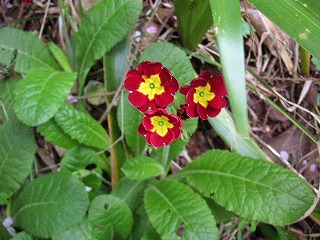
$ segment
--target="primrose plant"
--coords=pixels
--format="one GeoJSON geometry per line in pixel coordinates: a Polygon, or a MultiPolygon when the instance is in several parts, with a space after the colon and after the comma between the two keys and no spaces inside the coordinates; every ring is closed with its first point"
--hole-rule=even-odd
{"type": "MultiPolygon", "coordinates": [[[[129,35],[142,10],[142,0],[119,0],[115,1],[100,1],[81,16],[78,31],[64,36],[66,49],[61,49],[52,43],[46,44],[33,33],[11,28],[0,29],[0,62],[16,72],[0,81],[0,204],[1,210],[0,239],[129,239],[218,239],[218,224],[232,221],[241,228],[251,223],[262,222],[277,226],[284,226],[300,219],[313,205],[315,194],[305,181],[287,169],[264,160],[255,159],[225,150],[209,150],[175,173],[171,167],[173,160],[185,149],[191,135],[195,132],[199,120],[209,120],[229,116],[225,109],[227,92],[222,76],[205,71],[197,76],[185,51],[179,47],[164,41],[154,43],[147,47],[135,62],[129,64],[132,70],[127,66],[132,52],[129,35]],[[103,106],[88,100],[96,96],[103,99],[103,106]],[[92,71],[99,74],[87,76],[90,70],[102,66],[103,71],[92,71]],[[96,109],[101,114],[95,119],[89,110],[96,109]],[[70,96],[78,101],[69,103],[70,96]],[[51,151],[48,159],[45,151],[51,151]]],[[[68,11],[64,11],[65,19],[71,19],[68,11]]]]}

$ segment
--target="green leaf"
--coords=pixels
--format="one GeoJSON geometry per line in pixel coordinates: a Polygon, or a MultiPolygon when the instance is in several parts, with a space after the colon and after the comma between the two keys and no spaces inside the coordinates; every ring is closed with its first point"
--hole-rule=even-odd
{"type": "Polygon", "coordinates": [[[80,75],[93,66],[96,60],[100,59],[103,55],[124,38],[128,33],[140,15],[142,8],[142,2],[139,0],[120,0],[116,1],[102,1],[97,3],[89,10],[84,14],[81,25],[80,23],[78,34],[76,34],[77,44],[76,54],[78,63],[78,67],[80,75]]]}
{"type": "Polygon", "coordinates": [[[228,93],[228,97],[233,115],[234,121],[238,132],[245,137],[249,137],[249,125],[247,107],[247,102],[245,74],[245,63],[243,41],[242,25],[240,7],[240,1],[236,0],[229,1],[209,0],[213,17],[215,27],[215,31],[220,55],[220,60],[225,81],[228,93]]]}
{"type": "Polygon", "coordinates": [[[118,123],[121,130],[124,134],[125,135],[125,139],[127,143],[136,156],[142,155],[145,152],[147,145],[145,138],[142,135],[138,134],[138,127],[142,121],[142,119],[144,115],[140,112],[132,105],[130,103],[128,100],[128,94],[129,93],[125,92],[122,97],[120,101],[120,105],[118,108],[117,116],[118,118],[118,123]]]}
{"type": "Polygon", "coordinates": [[[144,156],[140,156],[129,160],[124,163],[121,169],[125,176],[131,179],[136,180],[142,180],[163,174],[164,172],[163,168],[160,163],[152,158],[144,156]]]}
{"type": "Polygon", "coordinates": [[[54,116],[70,93],[76,79],[76,73],[63,72],[59,72],[52,70],[32,70],[27,73],[26,79],[20,82],[17,87],[14,108],[18,118],[27,125],[36,126],[47,121],[54,116]]]}
{"type": "Polygon", "coordinates": [[[208,0],[175,0],[173,1],[178,22],[178,32],[180,37],[182,41],[182,45],[186,48],[192,50],[196,49],[201,41],[205,34],[212,24],[211,12],[209,2],[208,0]]]}
{"type": "Polygon", "coordinates": [[[90,148],[82,145],[78,145],[70,149],[69,149],[62,159],[61,162],[60,168],[63,169],[61,170],[66,169],[70,171],[75,171],[81,169],[83,169],[90,165],[94,164],[95,165],[98,163],[99,159],[97,152],[90,148]]]}
{"type": "Polygon", "coordinates": [[[119,239],[126,239],[130,232],[133,225],[133,221],[132,214],[129,208],[124,201],[119,198],[112,195],[100,195],[93,200],[89,209],[88,217],[93,227],[94,235],[97,239],[113,239],[113,236],[119,239]]]}
{"type": "Polygon", "coordinates": [[[236,217],[236,215],[232,212],[228,211],[223,207],[219,205],[211,198],[205,198],[205,200],[207,204],[211,210],[212,214],[213,214],[215,219],[217,223],[226,223],[231,222],[234,217],[236,217]]]}
{"type": "Polygon", "coordinates": [[[183,228],[183,239],[217,239],[218,232],[214,218],[211,214],[211,212],[206,203],[199,195],[195,193],[187,186],[181,183],[171,180],[164,179],[149,186],[145,193],[145,207],[151,221],[157,232],[161,234],[162,239],[168,239],[172,240],[181,238],[178,234],[179,228],[183,228]]]}
{"type": "Polygon", "coordinates": [[[26,232],[21,232],[17,234],[12,238],[9,240],[33,240],[33,238],[26,232]]]}
{"type": "MultiPolygon", "coordinates": [[[[162,238],[161,237],[157,232],[150,221],[149,217],[145,209],[144,204],[142,201],[140,206],[136,211],[134,215],[134,223],[133,230],[131,233],[131,239],[152,240],[159,240],[162,238]]],[[[143,198],[143,193],[142,196],[143,198]]]]}
{"type": "Polygon", "coordinates": [[[304,214],[312,205],[315,197],[311,189],[305,181],[290,171],[278,165],[261,160],[257,160],[245,157],[225,151],[213,150],[201,156],[195,161],[189,164],[181,171],[175,175],[179,177],[186,177],[187,182],[204,194],[205,196],[213,198],[218,204],[246,219],[266,222],[275,225],[283,225],[292,223],[304,214]]]}
{"type": "Polygon", "coordinates": [[[75,108],[69,104],[65,104],[61,106],[58,112],[54,117],[55,120],[59,127],[73,139],[85,145],[93,147],[100,149],[105,149],[109,147],[109,138],[106,132],[102,126],[90,115],[86,112],[80,111],[75,108]]]}
{"type": "Polygon", "coordinates": [[[320,60],[316,59],[318,58],[312,57],[311,60],[314,65],[316,69],[320,71],[320,60]]]}
{"type": "Polygon", "coordinates": [[[38,125],[37,129],[41,135],[45,137],[46,140],[54,144],[68,149],[73,147],[79,144],[78,142],[72,139],[69,135],[65,133],[61,127],[57,124],[54,118],[51,118],[51,119],[44,123],[40,125],[38,125]]]}
{"type": "Polygon", "coordinates": [[[0,127],[0,205],[5,203],[7,199],[11,197],[20,187],[23,182],[29,174],[31,169],[34,158],[34,155],[36,151],[36,144],[34,138],[32,129],[28,127],[17,121],[11,121],[3,123],[0,127]]]}
{"type": "Polygon", "coordinates": [[[296,1],[290,0],[281,1],[275,0],[266,1],[262,0],[249,0],[253,5],[267,17],[281,28],[291,37],[297,42],[305,49],[311,53],[316,58],[320,59],[320,51],[318,51],[320,43],[320,24],[319,26],[320,18],[320,2],[317,0],[294,0],[296,1]]]}
{"type": "Polygon", "coordinates": [[[157,42],[148,46],[143,53],[139,60],[140,62],[145,61],[161,62],[164,66],[170,70],[172,74],[179,82],[181,87],[186,84],[189,84],[192,79],[196,77],[196,76],[190,61],[187,56],[185,52],[178,47],[170,43],[166,42],[157,42]]]}
{"type": "Polygon", "coordinates": [[[7,65],[11,64],[14,53],[13,53],[16,49],[17,53],[15,64],[15,71],[24,73],[33,69],[38,69],[36,70],[45,69],[60,69],[57,63],[50,53],[48,49],[44,43],[35,34],[17,29],[9,28],[2,28],[0,31],[0,56],[1,62],[7,65]]]}
{"type": "Polygon", "coordinates": [[[102,171],[100,167],[96,167],[99,161],[99,157],[97,152],[90,148],[82,145],[78,145],[68,150],[64,157],[62,158],[60,167],[62,171],[64,169],[71,171],[75,174],[79,174],[82,181],[85,185],[90,187],[95,190],[98,190],[101,186],[101,181],[94,173],[102,174],[102,171]],[[83,170],[87,171],[88,175],[83,177],[80,175],[83,170]],[[88,166],[90,170],[87,170],[88,166]]]}
{"type": "Polygon", "coordinates": [[[54,43],[52,42],[50,42],[48,46],[50,51],[55,58],[63,69],[68,72],[72,72],[72,69],[68,59],[64,52],[54,43]]]}
{"type": "Polygon", "coordinates": [[[93,240],[92,228],[87,219],[85,219],[79,224],[74,226],[70,229],[65,232],[61,233],[60,233],[52,238],[54,240],[93,240]]]}
{"type": "Polygon", "coordinates": [[[62,171],[49,174],[34,180],[25,188],[13,203],[12,212],[13,210],[14,225],[26,231],[30,234],[43,238],[48,238],[58,234],[67,230],[73,226],[81,222],[86,212],[89,202],[87,193],[83,184],[68,171],[62,171]]]}
{"type": "Polygon", "coordinates": [[[8,120],[12,120],[16,118],[13,108],[14,98],[14,92],[18,82],[19,82],[20,78],[16,77],[14,78],[8,78],[0,81],[0,119],[4,122],[8,120]]]}
{"type": "Polygon", "coordinates": [[[115,189],[112,191],[112,195],[113,195],[121,199],[128,205],[132,212],[134,212],[138,207],[142,205],[143,195],[144,191],[147,186],[147,181],[142,181],[132,180],[128,178],[124,177],[122,177],[115,189]]]}

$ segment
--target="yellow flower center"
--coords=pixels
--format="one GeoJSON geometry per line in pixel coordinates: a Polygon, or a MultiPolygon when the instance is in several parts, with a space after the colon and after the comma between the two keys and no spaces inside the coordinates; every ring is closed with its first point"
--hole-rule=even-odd
{"type": "Polygon", "coordinates": [[[151,120],[152,125],[154,126],[152,130],[151,128],[151,132],[155,132],[162,137],[163,137],[167,134],[168,130],[169,129],[174,127],[174,125],[170,123],[168,118],[165,116],[154,116],[150,118],[151,120]]]}
{"type": "Polygon", "coordinates": [[[151,75],[149,78],[144,75],[142,77],[144,80],[145,81],[141,83],[138,89],[138,91],[144,94],[145,95],[147,95],[149,100],[153,100],[156,94],[159,95],[163,93],[165,91],[163,86],[161,84],[161,80],[158,73],[154,75],[151,75]]]}
{"type": "Polygon", "coordinates": [[[212,100],[215,96],[216,95],[212,92],[210,92],[211,87],[210,86],[208,82],[205,87],[197,87],[195,88],[196,92],[194,94],[193,99],[194,103],[200,103],[203,107],[207,108],[208,104],[208,101],[212,100]]]}

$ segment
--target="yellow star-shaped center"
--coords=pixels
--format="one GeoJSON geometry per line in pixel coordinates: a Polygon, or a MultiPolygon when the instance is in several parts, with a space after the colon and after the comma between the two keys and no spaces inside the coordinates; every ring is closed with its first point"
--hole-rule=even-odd
{"type": "Polygon", "coordinates": [[[211,87],[209,83],[208,82],[205,86],[197,87],[195,88],[196,92],[194,93],[193,100],[195,104],[200,103],[203,107],[207,108],[208,104],[208,101],[211,101],[215,96],[216,95],[212,92],[210,92],[211,87]]]}
{"type": "Polygon", "coordinates": [[[151,129],[151,132],[155,132],[162,137],[163,137],[167,134],[168,130],[169,129],[174,127],[174,125],[168,121],[170,120],[165,116],[154,116],[150,118],[151,120],[152,126],[153,124],[153,129],[151,129]]]}
{"type": "Polygon", "coordinates": [[[161,84],[161,80],[158,73],[154,75],[151,75],[149,78],[144,75],[142,77],[144,80],[145,81],[141,83],[138,89],[138,91],[144,94],[145,95],[147,95],[149,100],[153,100],[156,94],[159,95],[163,93],[165,91],[163,86],[161,84]]]}

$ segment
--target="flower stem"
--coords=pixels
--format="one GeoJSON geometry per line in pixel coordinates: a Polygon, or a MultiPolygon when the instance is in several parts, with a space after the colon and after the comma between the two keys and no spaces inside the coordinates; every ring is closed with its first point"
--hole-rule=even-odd
{"type": "Polygon", "coordinates": [[[169,157],[170,145],[167,145],[163,147],[163,149],[161,157],[161,164],[164,170],[164,174],[161,175],[161,178],[164,178],[166,176],[170,166],[170,162],[168,162],[169,158],[168,160],[169,157]]]}

